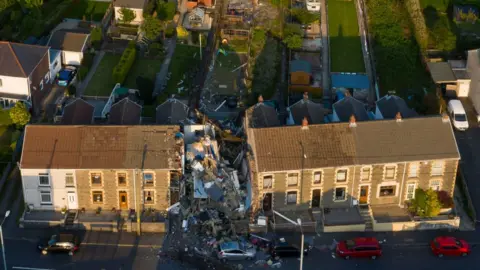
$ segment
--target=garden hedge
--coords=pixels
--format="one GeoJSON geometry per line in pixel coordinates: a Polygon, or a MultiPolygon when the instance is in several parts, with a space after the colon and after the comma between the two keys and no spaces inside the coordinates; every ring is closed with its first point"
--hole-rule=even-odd
{"type": "Polygon", "coordinates": [[[131,41],[128,46],[124,51],[119,62],[115,67],[113,70],[113,75],[112,75],[115,82],[122,84],[125,80],[135,60],[136,56],[136,54],[135,43],[131,41]]]}

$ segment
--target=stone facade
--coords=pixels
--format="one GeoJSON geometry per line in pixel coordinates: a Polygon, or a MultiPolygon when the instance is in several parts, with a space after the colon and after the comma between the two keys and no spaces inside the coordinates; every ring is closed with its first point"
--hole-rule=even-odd
{"type": "Polygon", "coordinates": [[[259,189],[253,195],[252,203],[260,206],[265,193],[273,194],[272,208],[281,211],[286,211],[312,208],[312,195],[315,190],[320,190],[320,207],[331,208],[339,208],[354,207],[355,201],[362,204],[377,205],[397,205],[404,208],[407,197],[407,193],[418,188],[425,189],[432,188],[445,191],[453,197],[458,164],[458,159],[445,160],[384,164],[330,168],[321,168],[313,170],[278,172],[263,172],[254,175],[259,189]],[[336,188],[345,188],[345,194],[342,199],[335,199],[336,188]],[[287,203],[287,196],[289,192],[296,192],[296,203],[287,203]],[[264,178],[272,178],[271,187],[264,187],[264,178]],[[338,171],[341,175],[343,170],[347,171],[345,177],[337,176],[338,171]],[[294,185],[295,180],[291,180],[288,186],[288,177],[299,179],[294,185]],[[361,187],[364,187],[362,199],[360,197],[361,187]]]}
{"type": "Polygon", "coordinates": [[[76,174],[79,209],[94,210],[101,208],[108,211],[114,208],[124,210],[135,209],[135,203],[134,188],[136,188],[136,198],[138,206],[142,209],[152,208],[158,210],[164,210],[170,206],[170,185],[171,171],[167,170],[144,170],[143,173],[153,175],[153,184],[146,184],[143,178],[143,174],[140,170],[136,170],[136,175],[134,175],[134,170],[77,170],[76,174]],[[100,175],[100,179],[101,184],[94,184],[91,176],[95,174],[100,175]],[[119,183],[119,176],[126,176],[126,183],[119,183]],[[149,202],[146,200],[147,192],[152,192],[148,195],[153,201],[149,202]],[[121,203],[121,196],[126,196],[126,203],[121,203]],[[97,198],[100,193],[103,199],[97,198]]]}

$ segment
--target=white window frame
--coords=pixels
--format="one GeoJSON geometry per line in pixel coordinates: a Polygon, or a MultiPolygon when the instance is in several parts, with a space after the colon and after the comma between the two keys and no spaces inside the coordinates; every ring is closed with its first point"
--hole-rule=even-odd
{"type": "Polygon", "coordinates": [[[65,173],[65,187],[73,187],[77,186],[74,184],[76,183],[75,178],[75,174],[73,173],[65,173]],[[73,179],[73,184],[71,185],[70,186],[67,182],[67,177],[68,179],[71,175],[72,181],[73,179]]]}
{"type": "Polygon", "coordinates": [[[360,182],[367,182],[371,181],[372,174],[373,168],[373,166],[363,166],[360,171],[360,182]],[[368,178],[369,179],[365,180],[363,179],[364,169],[369,169],[368,178]]]}
{"type": "Polygon", "coordinates": [[[442,181],[443,183],[442,179],[431,179],[429,182],[429,189],[431,189],[435,191],[441,191],[442,189],[442,181]],[[433,182],[435,182],[438,181],[438,185],[433,186],[432,183],[433,182]],[[433,187],[435,187],[438,186],[438,189],[434,189],[433,187]]]}
{"type": "Polygon", "coordinates": [[[105,192],[102,190],[92,190],[90,191],[91,201],[93,205],[101,205],[105,204],[105,192]],[[94,192],[100,192],[102,195],[102,201],[100,202],[96,202],[94,197],[94,192]]]}
{"type": "Polygon", "coordinates": [[[43,90],[44,86],[43,84],[43,80],[41,80],[39,84],[40,91],[41,90],[43,90]]]}
{"type": "Polygon", "coordinates": [[[50,179],[50,175],[47,173],[39,173],[38,176],[38,185],[44,187],[49,187],[51,182],[50,179]],[[42,177],[46,177],[48,181],[48,183],[47,184],[43,184],[41,183],[41,179],[42,177]]]}
{"type": "Polygon", "coordinates": [[[143,192],[143,203],[146,205],[155,205],[156,201],[155,194],[156,196],[155,190],[151,189],[145,189],[143,192]],[[154,201],[147,203],[146,196],[146,192],[151,192],[152,194],[152,200],[154,201]]]}
{"type": "Polygon", "coordinates": [[[417,183],[415,182],[407,182],[406,186],[405,201],[408,201],[415,198],[415,192],[417,188],[417,183]],[[408,198],[409,191],[408,190],[409,186],[412,186],[413,184],[413,191],[412,198],[408,198]]]}
{"type": "Polygon", "coordinates": [[[384,165],[383,180],[386,181],[391,181],[396,179],[397,177],[398,165],[396,164],[386,164],[384,165]],[[387,168],[391,168],[389,167],[394,167],[394,173],[393,178],[387,178],[387,168]]]}
{"type": "Polygon", "coordinates": [[[155,187],[155,183],[156,177],[155,172],[151,171],[144,171],[142,174],[143,186],[148,187],[155,187]],[[145,177],[146,174],[151,174],[152,176],[152,183],[147,184],[145,177]]]}
{"type": "Polygon", "coordinates": [[[408,168],[408,178],[418,178],[419,171],[420,167],[420,164],[418,163],[409,163],[408,168]],[[416,168],[415,170],[415,174],[410,173],[412,172],[412,167],[415,166],[416,168]]]}
{"type": "Polygon", "coordinates": [[[49,73],[47,72],[44,78],[45,82],[48,83],[50,78],[49,75],[49,73]]]}
{"type": "Polygon", "coordinates": [[[89,183],[91,187],[103,187],[104,185],[104,176],[102,172],[98,171],[91,171],[93,172],[89,172],[89,183]],[[100,176],[101,184],[93,184],[92,179],[92,178],[94,174],[99,174],[100,176]]]}
{"type": "Polygon", "coordinates": [[[266,175],[262,175],[261,178],[261,186],[263,190],[269,190],[273,189],[274,181],[274,176],[273,174],[270,174],[266,175]],[[271,183],[270,187],[266,188],[264,186],[264,180],[266,177],[270,177],[271,179],[271,183]]]}
{"type": "Polygon", "coordinates": [[[299,195],[300,197],[300,193],[298,189],[287,189],[285,192],[285,205],[290,206],[294,205],[298,205],[300,203],[299,199],[300,201],[299,195]],[[289,204],[288,201],[288,193],[291,192],[296,192],[296,203],[294,204],[289,204]]]}
{"type": "Polygon", "coordinates": [[[348,200],[348,186],[346,185],[338,185],[340,186],[335,186],[333,190],[333,202],[344,202],[348,200]],[[345,189],[345,193],[344,197],[346,197],[342,200],[337,200],[336,197],[336,189],[338,188],[343,188],[345,189]]]}
{"type": "Polygon", "coordinates": [[[430,175],[433,176],[442,176],[444,175],[445,165],[445,161],[441,160],[431,161],[431,170],[430,175]],[[437,163],[441,164],[441,173],[436,173],[435,170],[436,167],[433,166],[437,163]]]}
{"type": "Polygon", "coordinates": [[[312,185],[315,186],[321,186],[323,184],[324,172],[323,170],[315,170],[314,172],[313,170],[312,179],[312,185]],[[318,183],[315,182],[315,175],[318,173],[320,173],[320,182],[318,183]]]}
{"type": "Polygon", "coordinates": [[[348,183],[349,169],[347,168],[339,168],[335,170],[335,183],[345,184],[348,183]],[[339,171],[346,171],[345,174],[345,180],[341,181],[338,181],[338,175],[339,171]]]}
{"type": "Polygon", "coordinates": [[[115,173],[115,178],[117,187],[128,187],[128,173],[125,171],[119,171],[115,173]],[[120,184],[119,181],[119,176],[120,174],[124,174],[125,176],[125,184],[120,184]]]}
{"type": "Polygon", "coordinates": [[[286,185],[287,189],[290,188],[298,187],[301,180],[300,179],[300,173],[298,172],[288,172],[286,175],[286,185]],[[290,185],[289,181],[290,177],[289,176],[290,174],[295,175],[297,180],[295,185],[290,185]]]}
{"type": "Polygon", "coordinates": [[[52,205],[53,203],[52,196],[52,192],[48,190],[41,190],[40,193],[40,204],[43,205],[52,205]],[[42,195],[45,195],[43,194],[48,194],[50,196],[50,200],[48,201],[43,201],[42,195]]]}
{"type": "Polygon", "coordinates": [[[399,187],[399,183],[397,182],[385,182],[383,183],[378,185],[377,190],[377,198],[383,199],[384,198],[393,198],[398,197],[399,187]],[[381,187],[385,187],[386,186],[395,186],[395,195],[393,196],[380,196],[380,191],[381,187]]]}

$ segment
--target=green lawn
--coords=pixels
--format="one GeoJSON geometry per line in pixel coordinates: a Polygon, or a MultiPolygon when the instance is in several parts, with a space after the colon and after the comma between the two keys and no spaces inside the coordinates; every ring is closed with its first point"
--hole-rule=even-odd
{"type": "Polygon", "coordinates": [[[140,76],[150,79],[154,82],[156,75],[160,70],[164,59],[149,59],[137,57],[124,83],[124,86],[133,89],[137,89],[136,79],[140,76]]]}
{"type": "Polygon", "coordinates": [[[198,66],[200,58],[198,47],[195,47],[187,45],[177,44],[169,68],[170,79],[168,81],[166,88],[166,94],[186,95],[188,90],[192,85],[193,78],[193,74],[195,70],[198,66]],[[183,87],[183,91],[178,90],[183,87]],[[184,82],[180,84],[181,80],[184,82]]]}
{"type": "Polygon", "coordinates": [[[119,61],[121,56],[113,54],[106,53],[102,59],[88,85],[84,93],[85,96],[110,96],[111,92],[113,88],[116,83],[113,79],[112,74],[114,68],[119,61]]]}
{"type": "Polygon", "coordinates": [[[101,21],[107,10],[111,2],[100,2],[94,1],[82,0],[78,2],[73,4],[73,6],[66,15],[67,18],[79,19],[83,19],[84,15],[86,20],[101,21]]]}
{"type": "Polygon", "coordinates": [[[404,98],[414,94],[423,96],[424,90],[433,90],[433,83],[420,58],[420,49],[415,39],[413,25],[410,20],[410,17],[406,8],[402,2],[387,0],[371,0],[366,2],[367,4],[369,19],[369,31],[373,38],[373,49],[381,97],[388,93],[394,93],[404,98]]]}
{"type": "Polygon", "coordinates": [[[328,17],[330,41],[331,71],[334,72],[365,72],[362,50],[356,11],[354,1],[336,0],[328,0],[328,17]]]}
{"type": "Polygon", "coordinates": [[[233,52],[229,52],[226,56],[221,53],[217,56],[213,71],[212,78],[216,83],[214,84],[223,85],[217,89],[217,93],[229,94],[233,94],[237,89],[237,80],[239,76],[240,69],[236,69],[241,65],[239,55],[233,52]],[[235,70],[235,72],[231,71],[235,70]]]}

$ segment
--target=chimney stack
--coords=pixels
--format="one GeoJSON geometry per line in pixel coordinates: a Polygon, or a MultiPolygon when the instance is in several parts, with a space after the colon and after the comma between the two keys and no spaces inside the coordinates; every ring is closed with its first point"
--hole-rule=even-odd
{"type": "Polygon", "coordinates": [[[303,96],[303,100],[306,101],[309,99],[308,92],[304,92],[303,96]]]}
{"type": "Polygon", "coordinates": [[[398,122],[402,122],[402,117],[400,112],[397,112],[396,116],[395,117],[396,121],[398,122]]]}
{"type": "Polygon", "coordinates": [[[264,101],[263,96],[261,95],[259,95],[258,99],[258,103],[263,103],[264,101]]]}
{"type": "Polygon", "coordinates": [[[352,114],[350,117],[349,121],[350,125],[350,127],[355,127],[357,126],[356,121],[356,119],[354,115],[352,114]]]}
{"type": "Polygon", "coordinates": [[[304,117],[302,121],[302,130],[307,130],[308,128],[308,121],[307,117],[304,117]]]}

